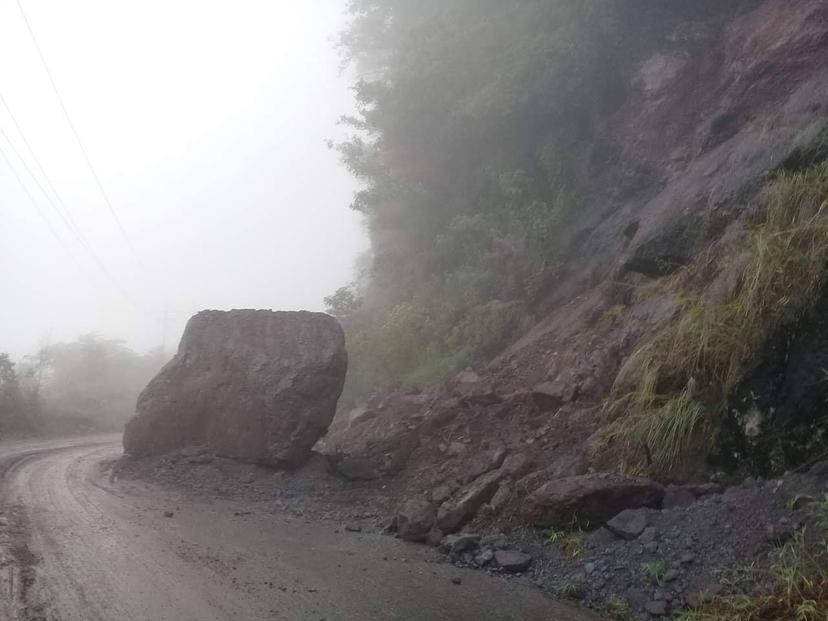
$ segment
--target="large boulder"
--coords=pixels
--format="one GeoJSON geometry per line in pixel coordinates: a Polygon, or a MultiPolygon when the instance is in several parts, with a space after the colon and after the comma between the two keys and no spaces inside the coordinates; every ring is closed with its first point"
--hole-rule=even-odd
{"type": "Polygon", "coordinates": [[[587,527],[603,524],[624,510],[645,507],[659,508],[665,493],[663,486],[647,479],[626,477],[610,473],[566,477],[550,481],[527,497],[522,507],[522,512],[525,519],[535,526],[544,527],[567,528],[576,525],[587,527]]]}
{"type": "Polygon", "coordinates": [[[308,457],[314,444],[329,428],[344,382],[348,362],[343,332],[335,318],[320,313],[235,310],[230,312],[204,311],[191,318],[186,328],[177,354],[150,383],[139,397],[136,414],[127,424],[123,440],[126,453],[138,456],[164,453],[189,446],[205,446],[219,455],[246,461],[285,467],[298,466],[308,457]]]}

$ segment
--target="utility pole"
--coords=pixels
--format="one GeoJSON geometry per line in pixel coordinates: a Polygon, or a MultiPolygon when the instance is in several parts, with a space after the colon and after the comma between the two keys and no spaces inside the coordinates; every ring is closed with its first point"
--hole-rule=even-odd
{"type": "Polygon", "coordinates": [[[169,300],[165,298],[164,306],[164,310],[162,318],[162,349],[166,354],[167,334],[167,330],[169,314],[169,300]]]}

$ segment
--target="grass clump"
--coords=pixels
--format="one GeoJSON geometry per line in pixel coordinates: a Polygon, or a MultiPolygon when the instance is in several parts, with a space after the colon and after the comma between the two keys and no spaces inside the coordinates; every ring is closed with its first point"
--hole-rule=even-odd
{"type": "Polygon", "coordinates": [[[803,172],[779,174],[766,188],[766,207],[745,238],[744,243],[723,260],[739,266],[738,284],[729,299],[718,302],[684,301],[675,319],[652,341],[633,354],[624,364],[616,380],[607,410],[609,420],[600,444],[617,448],[628,468],[669,470],[678,464],[699,434],[716,426],[716,414],[721,411],[731,390],[736,386],[770,334],[806,310],[824,285],[828,266],[828,162],[803,172]]]}
{"type": "Polygon", "coordinates": [[[663,584],[664,578],[666,571],[666,563],[660,559],[643,563],[641,567],[644,574],[653,585],[660,586],[663,584]]]}
{"type": "Polygon", "coordinates": [[[541,535],[543,539],[544,544],[548,546],[557,547],[568,559],[577,560],[583,555],[584,534],[581,530],[567,531],[551,528],[542,531],[541,535]]]}
{"type": "Polygon", "coordinates": [[[615,621],[636,621],[637,617],[627,602],[619,598],[616,597],[606,600],[600,608],[601,612],[605,614],[611,619],[615,621]]]}
{"type": "Polygon", "coordinates": [[[738,594],[718,597],[696,609],[683,612],[678,617],[678,621],[823,621],[828,618],[828,560],[825,555],[826,543],[824,536],[819,546],[809,545],[805,530],[800,530],[792,540],[775,552],[775,559],[769,569],[775,585],[771,593],[758,595],[738,594]]]}
{"type": "Polygon", "coordinates": [[[572,582],[564,582],[557,591],[557,595],[562,599],[579,600],[584,590],[580,586],[572,582]]]}

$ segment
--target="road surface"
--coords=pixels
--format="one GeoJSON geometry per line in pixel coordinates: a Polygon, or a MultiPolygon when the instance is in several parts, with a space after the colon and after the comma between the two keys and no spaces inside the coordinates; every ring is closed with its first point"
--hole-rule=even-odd
{"type": "Polygon", "coordinates": [[[0,446],[0,511],[0,588],[6,615],[27,620],[69,621],[350,620],[500,620],[589,621],[592,615],[551,602],[538,591],[515,582],[434,562],[434,552],[423,546],[408,545],[389,536],[341,532],[330,522],[307,522],[288,515],[268,513],[228,500],[198,501],[142,483],[110,481],[102,465],[120,454],[120,437],[91,438],[0,446]]]}

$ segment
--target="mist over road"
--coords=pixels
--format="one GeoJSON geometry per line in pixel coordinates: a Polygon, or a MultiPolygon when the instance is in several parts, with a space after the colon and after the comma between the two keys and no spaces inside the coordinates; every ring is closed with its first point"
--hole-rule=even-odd
{"type": "Polygon", "coordinates": [[[119,436],[97,436],[92,438],[0,446],[3,512],[7,517],[0,550],[16,560],[0,579],[6,604],[22,618],[65,621],[287,620],[446,620],[469,619],[587,621],[592,615],[553,603],[538,591],[513,582],[432,562],[435,552],[423,546],[408,545],[391,537],[358,533],[338,533],[334,523],[305,521],[288,515],[265,513],[258,504],[248,506],[229,500],[198,501],[140,483],[109,480],[105,465],[122,453],[119,436]],[[460,586],[451,578],[462,578],[460,586]]]}

